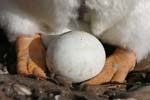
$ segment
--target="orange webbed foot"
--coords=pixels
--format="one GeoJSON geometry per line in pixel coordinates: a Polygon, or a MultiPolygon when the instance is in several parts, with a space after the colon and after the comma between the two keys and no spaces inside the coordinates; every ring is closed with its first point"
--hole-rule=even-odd
{"type": "Polygon", "coordinates": [[[27,36],[22,36],[18,37],[16,42],[17,54],[17,72],[22,75],[27,76],[31,75],[35,76],[40,79],[45,79],[46,77],[46,63],[45,59],[46,55],[45,49],[42,43],[41,36],[39,34],[35,34],[37,35],[26,37],[27,36]]]}
{"type": "Polygon", "coordinates": [[[128,73],[129,72],[133,70],[136,63],[136,54],[135,56],[134,52],[124,49],[119,48],[117,49],[116,49],[114,53],[106,59],[106,62],[104,67],[102,71],[103,72],[101,72],[95,77],[83,83],[83,84],[90,85],[95,85],[104,83],[109,82],[120,82],[118,83],[124,82],[126,77],[128,73]]]}

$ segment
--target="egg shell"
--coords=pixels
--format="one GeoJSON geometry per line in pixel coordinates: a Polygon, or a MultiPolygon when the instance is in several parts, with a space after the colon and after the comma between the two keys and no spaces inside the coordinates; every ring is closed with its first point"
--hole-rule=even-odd
{"type": "Polygon", "coordinates": [[[73,32],[68,32],[59,36],[51,41],[48,47],[47,54],[47,64],[49,69],[51,69],[52,66],[55,70],[55,71],[64,76],[70,80],[74,83],[76,83],[84,81],[94,77],[95,76],[99,73],[100,73],[102,69],[104,66],[106,57],[104,48],[103,47],[101,43],[97,38],[90,34],[85,32],[79,31],[71,31],[73,32]]]}

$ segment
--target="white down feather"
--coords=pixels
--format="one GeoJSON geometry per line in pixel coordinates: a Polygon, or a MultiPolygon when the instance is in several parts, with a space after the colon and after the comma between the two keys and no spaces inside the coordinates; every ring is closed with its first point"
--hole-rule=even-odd
{"type": "MultiPolygon", "coordinates": [[[[91,33],[103,41],[120,47],[127,48],[135,52],[138,60],[139,61],[149,54],[150,50],[150,45],[149,47],[150,41],[150,0],[85,0],[86,5],[88,8],[89,21],[90,25],[83,22],[89,28],[91,33]]],[[[78,23],[76,23],[71,26],[68,24],[77,20],[78,14],[78,9],[80,5],[80,0],[24,0],[0,0],[0,23],[2,27],[8,31],[8,35],[10,38],[10,40],[14,40],[19,35],[30,35],[36,33],[41,33],[45,34],[46,33],[56,35],[58,30],[59,31],[67,27],[75,29],[78,23]]],[[[80,29],[80,24],[79,27],[80,29]]]]}

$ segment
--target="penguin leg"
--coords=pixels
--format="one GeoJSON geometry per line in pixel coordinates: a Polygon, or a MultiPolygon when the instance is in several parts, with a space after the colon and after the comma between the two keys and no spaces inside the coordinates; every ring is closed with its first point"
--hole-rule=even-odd
{"type": "Polygon", "coordinates": [[[40,79],[45,79],[46,77],[46,63],[45,58],[46,60],[46,54],[45,49],[42,43],[41,35],[37,34],[36,35],[30,36],[19,36],[16,41],[17,57],[17,72],[22,75],[27,76],[31,75],[35,76],[40,79]]]}
{"type": "Polygon", "coordinates": [[[105,65],[102,71],[95,77],[83,83],[84,84],[91,85],[95,85],[104,83],[109,82],[124,82],[125,79],[128,73],[129,72],[133,70],[136,63],[136,57],[135,53],[126,49],[119,48],[117,49],[116,49],[114,53],[107,58],[106,61],[105,65]]]}

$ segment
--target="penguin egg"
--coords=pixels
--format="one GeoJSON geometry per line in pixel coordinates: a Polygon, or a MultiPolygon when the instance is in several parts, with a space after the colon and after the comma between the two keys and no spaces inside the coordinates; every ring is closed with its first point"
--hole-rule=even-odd
{"type": "Polygon", "coordinates": [[[89,79],[94,77],[99,73],[100,73],[102,69],[104,66],[106,57],[104,48],[99,40],[90,34],[85,32],[78,31],[74,31],[72,32],[64,33],[57,38],[51,41],[48,47],[47,54],[47,60],[48,68],[51,69],[51,67],[55,69],[57,72],[70,80],[75,83],[81,82],[89,79]]]}

